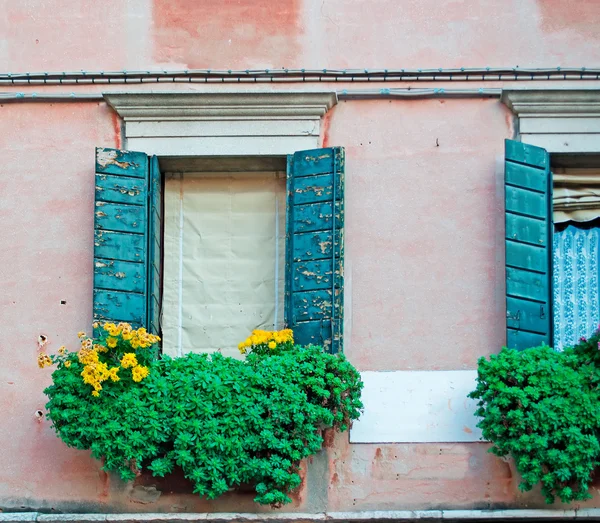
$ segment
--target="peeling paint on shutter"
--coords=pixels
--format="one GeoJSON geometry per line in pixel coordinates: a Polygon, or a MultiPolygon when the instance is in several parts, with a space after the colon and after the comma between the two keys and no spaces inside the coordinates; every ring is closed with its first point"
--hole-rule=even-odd
{"type": "Polygon", "coordinates": [[[551,320],[551,290],[552,208],[550,163],[549,154],[544,149],[512,140],[505,140],[505,209],[506,231],[505,237],[506,255],[506,303],[507,347],[521,349],[552,343],[551,320]]]}
{"type": "Polygon", "coordinates": [[[293,329],[296,342],[300,344],[315,344],[324,346],[326,350],[333,352],[341,351],[343,343],[343,268],[344,252],[343,248],[344,230],[344,148],[326,148],[297,152],[288,158],[288,202],[286,276],[286,323],[293,329]]]}
{"type": "Polygon", "coordinates": [[[136,327],[147,326],[148,250],[148,157],[143,153],[101,148],[96,148],[96,177],[94,235],[94,284],[93,313],[94,321],[128,322],[136,327]]]}

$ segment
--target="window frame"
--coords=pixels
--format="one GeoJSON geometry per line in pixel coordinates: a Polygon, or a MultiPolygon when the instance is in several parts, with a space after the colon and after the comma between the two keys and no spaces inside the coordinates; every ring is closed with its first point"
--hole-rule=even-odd
{"type": "MultiPolygon", "coordinates": [[[[600,89],[537,89],[533,90],[513,89],[504,89],[500,100],[514,113],[515,141],[545,149],[548,155],[549,182],[548,193],[549,203],[547,211],[551,230],[549,232],[553,233],[552,207],[552,176],[550,160],[557,155],[598,155],[600,151],[600,107],[597,102],[600,93],[600,89]]],[[[552,260],[550,256],[546,285],[550,294],[550,304],[552,300],[552,260]]],[[[514,318],[513,312],[509,310],[507,293],[507,337],[510,330],[510,323],[514,318]]],[[[549,343],[552,344],[553,328],[551,321],[548,337],[549,343]]],[[[552,242],[549,247],[552,254],[552,242]]],[[[551,307],[549,313],[553,315],[551,307]]]]}

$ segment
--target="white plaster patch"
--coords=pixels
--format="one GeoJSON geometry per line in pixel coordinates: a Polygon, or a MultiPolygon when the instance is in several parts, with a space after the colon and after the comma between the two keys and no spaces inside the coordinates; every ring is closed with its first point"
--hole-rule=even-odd
{"type": "Polygon", "coordinates": [[[405,371],[383,372],[368,371],[360,373],[364,384],[362,396],[365,409],[360,419],[354,423],[350,433],[350,443],[374,443],[477,442],[481,441],[481,431],[476,426],[478,420],[475,416],[476,402],[466,397],[476,386],[477,370],[465,371],[405,371]]]}

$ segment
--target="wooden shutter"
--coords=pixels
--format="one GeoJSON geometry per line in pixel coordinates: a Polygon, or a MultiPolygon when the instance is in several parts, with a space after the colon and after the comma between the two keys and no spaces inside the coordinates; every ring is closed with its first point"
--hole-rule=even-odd
{"type": "Polygon", "coordinates": [[[136,327],[143,326],[148,328],[148,237],[149,209],[148,156],[143,153],[103,148],[96,148],[96,165],[94,274],[93,321],[129,322],[136,327]]]}
{"type": "Polygon", "coordinates": [[[162,196],[162,180],[157,156],[153,156],[150,160],[149,171],[149,218],[148,237],[149,245],[148,268],[148,331],[158,335],[160,331],[160,323],[162,280],[162,215],[163,211],[162,196]]]}
{"type": "Polygon", "coordinates": [[[549,155],[545,149],[506,139],[505,146],[505,210],[506,232],[505,236],[506,256],[506,299],[507,347],[521,349],[552,343],[551,320],[551,290],[552,208],[552,184],[549,155]]]}
{"type": "Polygon", "coordinates": [[[321,345],[328,351],[337,352],[342,350],[343,334],[344,188],[344,150],[339,147],[296,152],[288,158],[288,196],[286,278],[286,323],[293,329],[296,343],[321,345]]]}

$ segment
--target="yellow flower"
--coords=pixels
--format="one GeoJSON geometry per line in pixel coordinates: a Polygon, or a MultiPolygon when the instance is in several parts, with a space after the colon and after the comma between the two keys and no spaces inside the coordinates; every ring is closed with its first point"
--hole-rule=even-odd
{"type": "Polygon", "coordinates": [[[78,353],[78,357],[79,361],[85,365],[97,363],[99,360],[97,351],[90,349],[86,348],[82,348],[78,353]]]}
{"type": "Polygon", "coordinates": [[[66,353],[66,348],[64,345],[62,346],[58,349],[58,354],[63,355],[66,353]]]}
{"type": "Polygon", "coordinates": [[[123,332],[122,337],[125,340],[131,340],[132,336],[132,333],[130,332],[123,332]]]}
{"type": "Polygon", "coordinates": [[[86,336],[84,335],[86,335],[84,331],[79,331],[77,335],[80,339],[84,337],[86,336]]]}
{"type": "Polygon", "coordinates": [[[134,367],[138,364],[137,359],[134,353],[125,353],[120,362],[122,367],[125,368],[134,367]]]}
{"type": "Polygon", "coordinates": [[[100,353],[108,352],[108,348],[102,345],[96,344],[94,345],[93,346],[93,350],[94,350],[100,353]]]}
{"type": "Polygon", "coordinates": [[[67,360],[68,361],[65,361],[64,365],[67,369],[68,368],[71,366],[71,361],[67,360]]]}
{"type": "Polygon", "coordinates": [[[108,347],[111,348],[115,348],[117,344],[117,338],[111,336],[109,337],[108,337],[106,342],[108,347]]]}
{"type": "Polygon", "coordinates": [[[116,324],[108,322],[104,324],[103,329],[106,331],[108,331],[117,327],[114,325],[116,324]]]}
{"type": "Polygon", "coordinates": [[[272,341],[268,343],[269,350],[270,349],[275,349],[277,345],[275,341],[272,341]]]}
{"type": "Polygon", "coordinates": [[[99,392],[97,390],[93,390],[95,391],[92,391],[92,395],[96,397],[100,396],[99,395],[99,392]]]}
{"type": "Polygon", "coordinates": [[[119,367],[113,367],[109,369],[110,375],[110,379],[114,382],[119,381],[120,379],[118,375],[119,367]]]}
{"type": "Polygon", "coordinates": [[[81,341],[81,347],[85,349],[89,349],[92,348],[93,342],[90,338],[87,338],[81,341]]]}
{"type": "Polygon", "coordinates": [[[134,349],[136,349],[140,347],[140,343],[138,339],[132,339],[130,342],[131,347],[134,349]]]}
{"type": "Polygon", "coordinates": [[[144,366],[136,365],[132,370],[132,377],[135,382],[139,382],[144,378],[148,376],[149,372],[148,368],[144,366]]]}
{"type": "Polygon", "coordinates": [[[43,368],[47,366],[51,366],[52,365],[52,361],[50,357],[46,354],[42,352],[38,355],[37,361],[38,365],[39,368],[43,368]]]}
{"type": "Polygon", "coordinates": [[[96,329],[99,327],[99,323],[98,322],[94,322],[93,324],[93,328],[96,329]]]}

